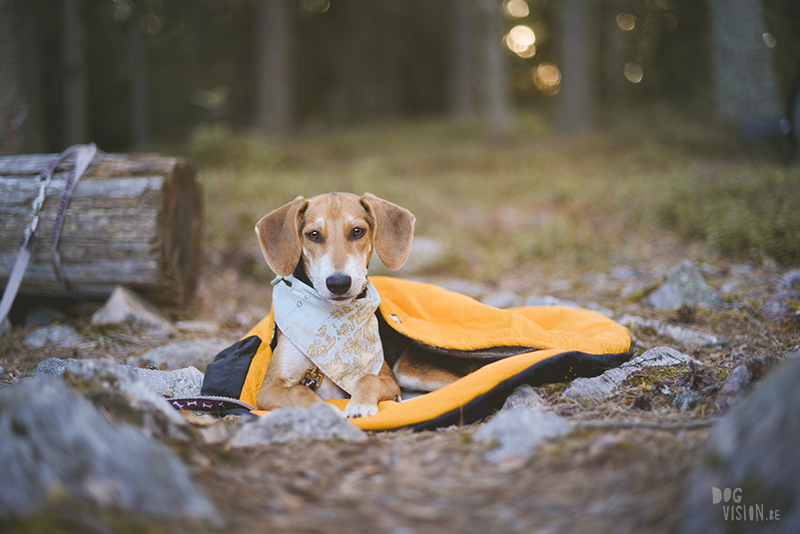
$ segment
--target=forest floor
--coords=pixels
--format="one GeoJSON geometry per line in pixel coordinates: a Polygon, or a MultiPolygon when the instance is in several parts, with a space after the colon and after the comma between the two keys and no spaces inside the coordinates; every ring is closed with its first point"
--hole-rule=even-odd
{"type": "MultiPolygon", "coordinates": [[[[528,116],[505,142],[485,141],[477,127],[430,123],[367,127],[332,135],[306,134],[280,147],[211,129],[198,136],[190,151],[203,177],[206,203],[206,260],[197,298],[189,308],[168,310],[175,319],[217,321],[221,330],[213,335],[235,341],[269,310],[271,276],[261,256],[252,228],[260,216],[301,194],[307,197],[332,190],[373,193],[407,208],[417,217],[416,234],[445,244],[433,263],[398,275],[435,282],[469,281],[491,291],[506,291],[518,296],[549,295],[586,305],[594,303],[613,311],[616,319],[627,313],[709,333],[726,340],[726,344],[694,349],[648,331],[636,330],[636,355],[658,345],[670,345],[714,369],[710,385],[719,387],[735,364],[754,356],[777,360],[800,346],[800,323],[792,316],[772,320],[761,309],[782,275],[799,264],[798,258],[779,258],[750,238],[735,239],[738,228],[727,210],[747,210],[734,193],[743,181],[800,181],[798,170],[769,156],[744,153],[733,138],[713,128],[665,120],[656,132],[645,119],[579,139],[563,139],[548,134],[546,123],[528,116]],[[685,258],[701,265],[707,282],[725,296],[723,307],[658,311],[644,304],[643,295],[662,281],[667,271],[685,258]],[[681,191],[720,210],[696,215],[694,231],[682,225],[681,191]],[[728,226],[714,234],[720,220],[728,226]]],[[[201,443],[180,452],[199,488],[211,499],[224,519],[225,527],[142,521],[115,523],[111,530],[157,532],[383,532],[397,534],[432,532],[650,532],[676,532],[681,522],[684,491],[710,429],[681,424],[717,418],[713,388],[691,411],[673,407],[674,394],[686,383],[688,368],[636,373],[607,400],[589,405],[563,399],[563,383],[537,388],[553,410],[571,421],[607,422],[608,428],[582,429],[540,447],[528,461],[493,464],[484,459],[488,447],[472,438],[484,422],[426,431],[371,433],[365,442],[297,443],[238,451],[201,443]],[[622,420],[646,423],[632,428],[614,424],[622,420]],[[633,400],[645,396],[647,410],[633,400]]],[[[0,359],[8,383],[30,376],[43,357],[127,358],[157,343],[130,332],[96,352],[35,351],[19,346],[24,331],[4,339],[0,359]]],[[[86,333],[93,303],[68,310],[71,324],[86,333]]],[[[58,531],[89,523],[72,519],[59,523],[58,531]]],[[[204,336],[182,333],[182,340],[204,336]]],[[[95,524],[89,531],[105,532],[95,524]]]]}

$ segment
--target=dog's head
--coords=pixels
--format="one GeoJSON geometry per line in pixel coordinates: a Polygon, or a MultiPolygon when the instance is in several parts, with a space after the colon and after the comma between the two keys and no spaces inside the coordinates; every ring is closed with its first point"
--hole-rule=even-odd
{"type": "Polygon", "coordinates": [[[330,193],[306,199],[301,196],[264,216],[257,224],[256,231],[265,259],[272,270],[279,276],[287,276],[300,269],[304,271],[318,294],[328,300],[347,301],[356,298],[366,286],[368,263],[374,251],[386,267],[393,270],[398,269],[404,264],[409,254],[415,218],[408,210],[368,193],[360,197],[347,193],[330,193]]]}

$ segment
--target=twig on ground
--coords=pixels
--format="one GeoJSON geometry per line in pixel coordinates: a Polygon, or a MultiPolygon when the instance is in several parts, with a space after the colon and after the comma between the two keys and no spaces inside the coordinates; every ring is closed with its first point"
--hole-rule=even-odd
{"type": "Polygon", "coordinates": [[[718,419],[708,419],[708,420],[673,423],[632,420],[615,420],[593,421],[577,421],[573,423],[576,429],[594,430],[627,429],[647,429],[671,431],[676,431],[698,429],[706,428],[714,425],[718,419]]]}

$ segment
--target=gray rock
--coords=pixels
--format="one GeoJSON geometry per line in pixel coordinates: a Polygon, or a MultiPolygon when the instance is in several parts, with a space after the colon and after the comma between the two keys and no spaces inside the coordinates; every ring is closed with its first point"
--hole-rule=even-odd
{"type": "Polygon", "coordinates": [[[64,375],[80,379],[86,382],[88,387],[105,391],[117,391],[123,395],[132,409],[142,417],[143,427],[152,434],[157,436],[163,434],[175,437],[180,437],[180,433],[175,429],[186,425],[185,419],[147,382],[131,367],[108,359],[103,360],[79,360],[70,363],[65,367],[64,375]]]}
{"type": "Polygon", "coordinates": [[[669,347],[656,347],[631,360],[616,368],[610,369],[598,376],[590,378],[576,378],[562,394],[566,398],[577,401],[593,403],[599,402],[613,394],[614,389],[635,371],[645,367],[655,367],[688,364],[693,358],[669,347]]]}
{"type": "Polygon", "coordinates": [[[336,413],[337,408],[325,403],[318,403],[308,409],[294,408],[286,408],[274,410],[268,415],[259,418],[255,421],[244,424],[230,441],[229,446],[234,448],[251,447],[292,442],[298,440],[321,441],[328,441],[334,439],[345,441],[361,441],[366,439],[366,435],[363,431],[352,424],[340,413],[336,413]]]}
{"type": "Polygon", "coordinates": [[[550,409],[546,402],[536,391],[533,387],[527,384],[522,384],[515,389],[505,400],[502,410],[508,410],[520,408],[526,408],[531,410],[542,411],[550,409]]]}
{"type": "Polygon", "coordinates": [[[200,396],[204,375],[197,369],[191,366],[183,369],[168,371],[155,370],[138,368],[133,368],[134,373],[162,396],[171,398],[192,397],[200,396]]]}
{"type": "Polygon", "coordinates": [[[59,376],[63,375],[64,371],[69,364],[80,361],[72,358],[65,359],[55,358],[49,358],[51,359],[44,360],[38,363],[35,369],[34,377],[53,375],[59,376]]]}
{"type": "Polygon", "coordinates": [[[767,366],[765,358],[756,356],[748,359],[738,364],[728,376],[719,391],[715,400],[715,405],[719,411],[723,411],[727,410],[737,402],[739,398],[751,388],[753,382],[762,375],[767,366]]]}
{"type": "Polygon", "coordinates": [[[650,305],[658,309],[676,309],[685,306],[717,307],[723,305],[723,298],[705,282],[698,267],[688,260],[685,260],[668,272],[665,282],[650,294],[647,300],[650,305]]]}
{"type": "Polygon", "coordinates": [[[179,369],[192,366],[204,372],[207,365],[212,362],[219,352],[233,344],[230,340],[214,339],[197,339],[197,340],[173,342],[148,351],[138,357],[130,359],[128,363],[137,366],[144,364],[153,364],[157,366],[164,366],[169,369],[179,369]]]}
{"type": "Polygon", "coordinates": [[[790,301],[798,298],[798,293],[791,289],[781,288],[767,298],[763,305],[763,311],[766,316],[775,319],[788,316],[792,311],[788,301],[790,301]]]}
{"type": "Polygon", "coordinates": [[[87,401],[68,389],[60,378],[40,377],[0,389],[0,465],[5,466],[0,471],[0,517],[9,518],[27,516],[66,496],[104,508],[124,509],[139,515],[207,519],[217,519],[217,513],[207,499],[195,489],[185,467],[170,449],[148,438],[129,425],[112,423],[87,401]]]}
{"type": "Polygon", "coordinates": [[[648,320],[632,315],[626,314],[618,321],[629,328],[635,327],[652,329],[658,336],[668,337],[677,342],[694,348],[698,347],[722,344],[726,342],[725,341],[712,335],[655,320],[648,320]]]}
{"type": "Polygon", "coordinates": [[[546,440],[560,437],[571,432],[572,428],[567,420],[553,413],[547,412],[535,411],[525,408],[516,408],[500,411],[487,423],[476,432],[474,438],[477,442],[488,443],[494,443],[498,446],[487,452],[484,456],[487,461],[494,463],[501,463],[507,461],[522,461],[527,460],[538,446],[546,440]]]}
{"type": "Polygon", "coordinates": [[[786,273],[781,277],[780,284],[784,289],[791,290],[797,293],[800,293],[800,269],[796,269],[798,270],[793,270],[786,273]]]}
{"type": "Polygon", "coordinates": [[[175,329],[170,320],[155,306],[128,288],[117,285],[104,305],[94,313],[90,322],[97,325],[131,323],[146,327],[162,333],[174,333],[175,329]]]}
{"type": "Polygon", "coordinates": [[[712,428],[695,472],[691,477],[684,504],[684,518],[682,533],[721,534],[730,532],[755,533],[781,533],[800,532],[800,456],[797,452],[797,445],[800,441],[800,421],[797,417],[797,408],[800,404],[800,361],[795,360],[782,365],[768,376],[756,390],[746,395],[712,428]],[[747,514],[743,520],[725,521],[725,506],[738,506],[747,514]],[[764,521],[749,521],[749,510],[752,505],[754,513],[763,512],[764,521]],[[769,520],[770,513],[779,512],[779,520],[769,520]],[[731,491],[725,500],[726,488],[731,491]]]}
{"type": "Polygon", "coordinates": [[[697,393],[690,389],[683,389],[677,393],[672,403],[675,408],[682,411],[687,411],[695,407],[697,399],[697,393]]]}
{"type": "Polygon", "coordinates": [[[640,276],[635,269],[630,266],[626,265],[614,266],[609,273],[610,277],[615,280],[627,281],[631,281],[636,279],[640,276]]]}
{"type": "Polygon", "coordinates": [[[27,327],[36,326],[46,326],[55,323],[64,323],[67,319],[66,315],[61,311],[48,307],[41,306],[31,309],[27,314],[23,325],[27,327]]]}
{"type": "Polygon", "coordinates": [[[730,281],[732,282],[727,282],[723,284],[720,288],[720,293],[725,294],[732,294],[738,290],[742,287],[742,283],[738,281],[730,281]]]}
{"type": "Polygon", "coordinates": [[[643,294],[654,287],[654,283],[651,281],[633,281],[628,283],[620,290],[619,295],[620,298],[625,299],[634,298],[641,294],[643,294]]]}
{"type": "Polygon", "coordinates": [[[535,295],[527,298],[525,302],[525,306],[562,306],[580,309],[583,308],[574,302],[561,299],[551,296],[539,296],[535,295]]]}
{"type": "Polygon", "coordinates": [[[595,302],[593,302],[584,307],[574,302],[557,298],[552,296],[538,296],[534,295],[527,298],[524,304],[526,306],[561,306],[584,310],[596,311],[611,318],[613,315],[613,311],[600,305],[595,302]]]}
{"type": "Polygon", "coordinates": [[[53,326],[47,326],[37,327],[25,336],[24,343],[31,348],[42,348],[48,345],[59,348],[72,348],[82,343],[83,339],[73,328],[65,325],[57,325],[53,326]]]}
{"type": "Polygon", "coordinates": [[[472,298],[479,299],[483,296],[491,292],[491,288],[487,285],[472,281],[461,279],[447,279],[443,280],[437,280],[433,283],[447,290],[471,297],[472,298]]]}
{"type": "MultiPolygon", "coordinates": [[[[51,375],[62,376],[69,366],[73,374],[83,379],[104,373],[116,377],[119,382],[119,376],[123,377],[122,384],[127,388],[129,384],[127,373],[132,373],[136,380],[142,381],[163,397],[195,397],[200,395],[204,375],[194,367],[189,367],[177,370],[167,371],[137,368],[108,360],[98,360],[105,363],[88,363],[84,366],[72,365],[82,361],[75,359],[67,359],[51,358],[38,363],[34,375],[35,377],[51,375]]],[[[147,398],[153,397],[148,393],[147,398]]]]}
{"type": "Polygon", "coordinates": [[[480,299],[483,304],[497,308],[510,308],[520,306],[524,300],[514,292],[501,290],[501,291],[492,292],[480,299]]]}
{"type": "Polygon", "coordinates": [[[373,255],[370,265],[370,271],[376,274],[403,273],[414,273],[423,272],[435,267],[440,264],[447,254],[447,247],[445,242],[439,239],[422,236],[415,236],[412,242],[408,258],[404,265],[397,271],[390,271],[381,262],[377,255],[373,255]]]}

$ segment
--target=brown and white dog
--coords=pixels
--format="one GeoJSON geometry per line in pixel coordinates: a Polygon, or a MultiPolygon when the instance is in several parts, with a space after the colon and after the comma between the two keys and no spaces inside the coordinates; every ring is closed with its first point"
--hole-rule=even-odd
{"type": "MultiPolygon", "coordinates": [[[[264,216],[257,224],[256,231],[265,259],[272,270],[282,278],[290,275],[311,287],[318,296],[337,305],[345,306],[360,297],[367,286],[367,268],[374,251],[388,269],[399,269],[407,259],[412,241],[415,218],[408,210],[368,193],[360,197],[347,193],[329,193],[306,199],[301,196],[264,216]]],[[[257,396],[257,408],[266,410],[284,407],[308,407],[329,398],[347,398],[347,393],[323,373],[312,388],[300,383],[319,370],[303,351],[295,346],[284,333],[277,329],[277,345],[271,357],[265,377],[257,396]]],[[[365,374],[357,379],[344,413],[347,418],[368,416],[377,413],[379,401],[394,400],[401,392],[391,369],[384,360],[378,374],[365,374]]]]}

